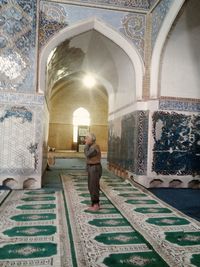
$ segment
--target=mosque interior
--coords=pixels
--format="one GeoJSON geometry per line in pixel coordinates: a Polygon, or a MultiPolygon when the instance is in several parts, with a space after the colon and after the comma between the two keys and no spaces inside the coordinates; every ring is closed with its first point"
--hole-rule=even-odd
{"type": "Polygon", "coordinates": [[[199,52],[200,36],[200,0],[0,0],[0,266],[50,267],[117,266],[171,267],[200,266],[200,89],[200,56],[199,52]],[[101,193],[100,197],[101,209],[97,212],[91,212],[87,210],[90,200],[87,184],[87,175],[85,167],[84,138],[87,132],[94,133],[102,152],[103,174],[101,178],[101,193]]]}

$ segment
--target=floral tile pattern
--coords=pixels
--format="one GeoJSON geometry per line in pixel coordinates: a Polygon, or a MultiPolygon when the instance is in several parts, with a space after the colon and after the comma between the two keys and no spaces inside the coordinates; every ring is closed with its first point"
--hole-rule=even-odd
{"type": "Polygon", "coordinates": [[[0,91],[5,90],[23,92],[30,92],[35,90],[35,79],[34,72],[35,74],[36,46],[36,6],[37,0],[18,0],[16,1],[1,1],[0,5],[1,9],[0,20],[0,63],[1,67],[0,70],[0,91]]]}
{"type": "Polygon", "coordinates": [[[200,167],[199,163],[200,157],[200,116],[196,114],[191,115],[181,114],[180,113],[159,111],[154,113],[152,118],[153,120],[153,136],[154,140],[153,157],[153,161],[152,170],[158,174],[171,175],[195,175],[200,173],[200,167]]]}

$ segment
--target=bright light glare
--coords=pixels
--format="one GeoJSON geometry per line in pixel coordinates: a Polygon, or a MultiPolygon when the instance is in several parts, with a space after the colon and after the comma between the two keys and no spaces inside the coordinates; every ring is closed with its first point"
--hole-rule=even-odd
{"type": "Polygon", "coordinates": [[[96,80],[95,79],[92,75],[89,74],[87,75],[83,78],[83,82],[86,87],[91,88],[96,84],[96,80]]]}
{"type": "Polygon", "coordinates": [[[73,142],[77,142],[78,132],[78,125],[84,125],[89,126],[90,124],[90,116],[89,112],[85,109],[81,107],[79,108],[78,109],[74,111],[73,116],[73,142]]]}

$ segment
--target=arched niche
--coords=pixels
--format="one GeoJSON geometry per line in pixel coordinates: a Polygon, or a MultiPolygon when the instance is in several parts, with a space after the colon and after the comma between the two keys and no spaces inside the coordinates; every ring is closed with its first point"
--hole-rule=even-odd
{"type": "MultiPolygon", "coordinates": [[[[135,74],[135,80],[136,98],[141,100],[142,96],[142,83],[144,71],[144,67],[143,62],[139,54],[135,48],[133,44],[132,44],[127,40],[119,33],[101,21],[94,18],[92,18],[85,21],[80,22],[65,28],[51,38],[50,40],[43,48],[40,55],[39,66],[39,84],[38,88],[39,88],[38,92],[43,94],[48,95],[48,90],[46,87],[46,71],[47,61],[50,54],[57,46],[66,40],[91,30],[94,30],[101,34],[110,40],[118,46],[128,57],[134,68],[135,74]]],[[[106,86],[107,91],[109,87],[106,86]]],[[[103,76],[101,80],[104,80],[103,76]]],[[[110,93],[108,90],[108,95],[110,93]]]]}

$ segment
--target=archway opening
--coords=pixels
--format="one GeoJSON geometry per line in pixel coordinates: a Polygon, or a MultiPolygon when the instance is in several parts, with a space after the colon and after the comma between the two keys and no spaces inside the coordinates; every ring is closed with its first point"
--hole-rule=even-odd
{"type": "Polygon", "coordinates": [[[88,126],[88,130],[89,129],[90,123],[90,115],[88,111],[84,108],[81,107],[77,109],[73,112],[73,142],[76,143],[78,142],[78,127],[81,126],[88,126]]]}
{"type": "Polygon", "coordinates": [[[90,115],[90,131],[95,133],[98,143],[103,151],[107,152],[108,134],[108,128],[109,114],[127,105],[136,101],[136,87],[135,70],[131,60],[121,47],[99,32],[93,29],[84,32],[62,42],[50,52],[47,62],[47,77],[46,84],[48,89],[46,92],[46,97],[48,104],[50,114],[49,133],[48,143],[50,147],[54,147],[58,150],[75,150],[75,144],[73,114],[75,110],[81,107],[88,111],[90,115]],[[85,82],[85,76],[92,73],[95,80],[91,86],[91,76],[90,78],[90,87],[85,82]]]}

